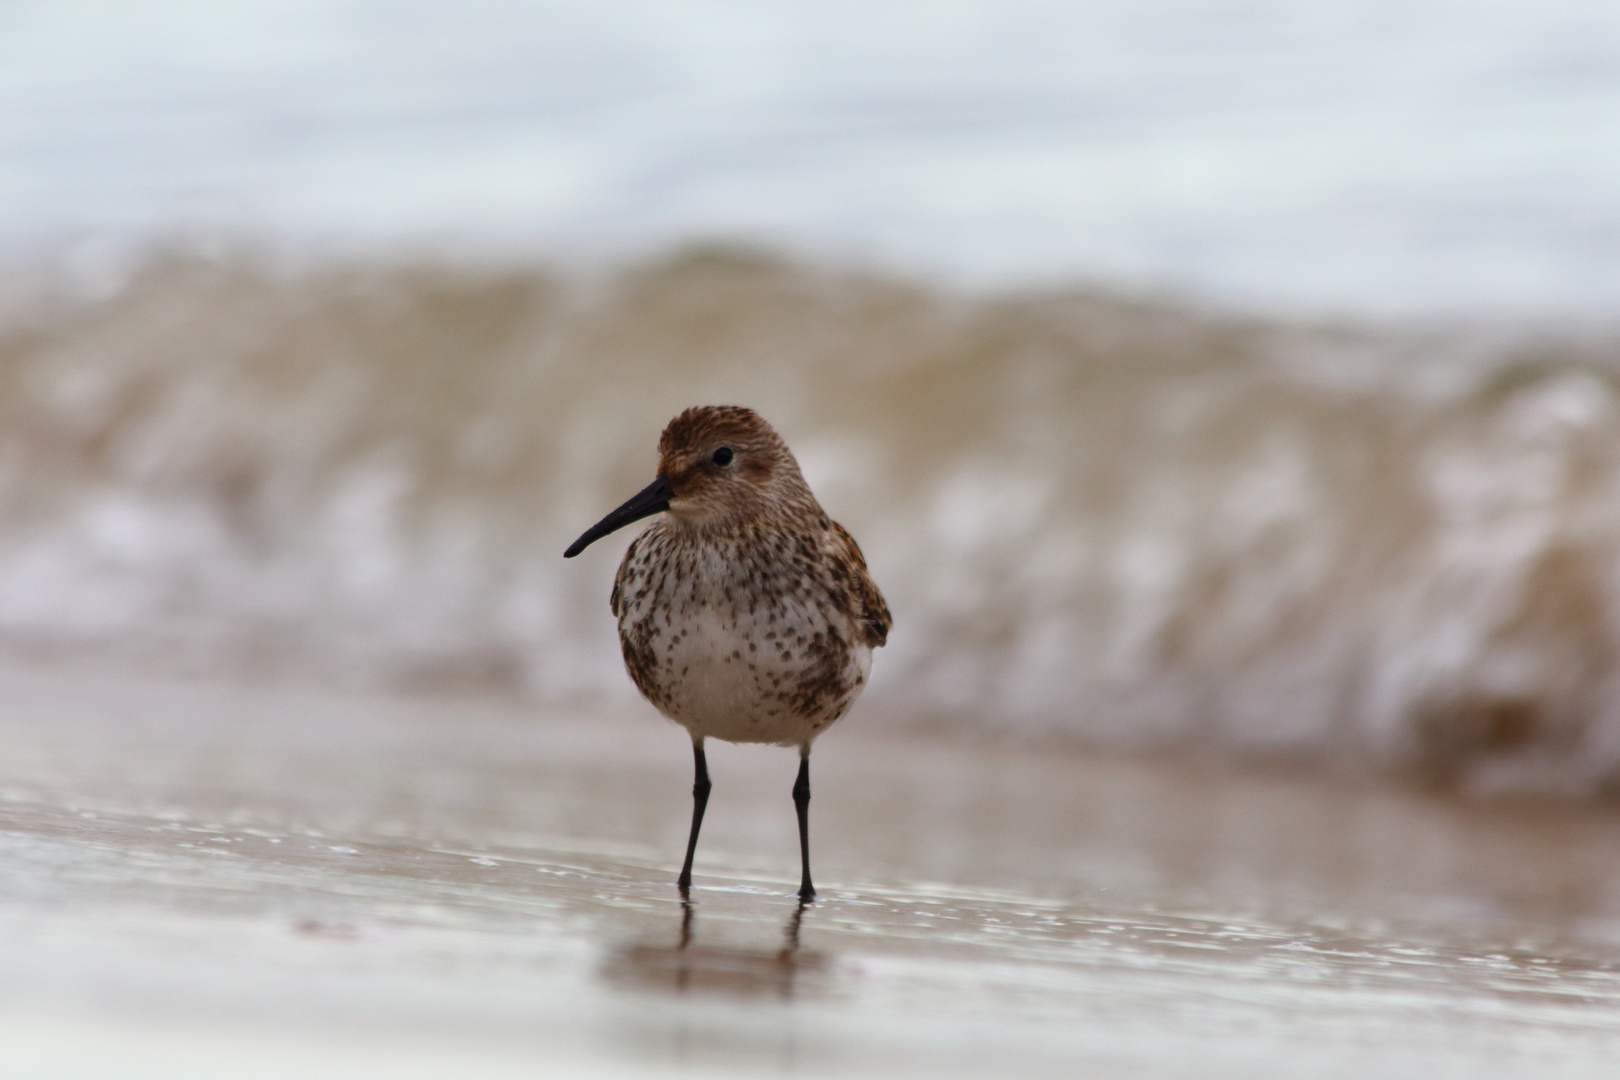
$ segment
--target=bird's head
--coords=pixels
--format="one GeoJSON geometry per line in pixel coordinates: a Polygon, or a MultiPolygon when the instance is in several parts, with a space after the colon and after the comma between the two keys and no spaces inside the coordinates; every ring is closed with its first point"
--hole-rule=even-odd
{"type": "Polygon", "coordinates": [[[657,479],[582,535],[564,554],[571,558],[597,539],[639,519],[666,511],[680,526],[700,530],[727,530],[761,518],[819,513],[819,508],[805,483],[793,455],[776,431],[753,410],[738,406],[700,406],[687,409],[670,421],[659,438],[657,479]]]}

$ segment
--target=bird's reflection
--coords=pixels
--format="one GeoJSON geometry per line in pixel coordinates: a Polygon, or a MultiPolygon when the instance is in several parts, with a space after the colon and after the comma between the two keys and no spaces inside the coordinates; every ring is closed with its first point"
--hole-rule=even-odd
{"type": "Polygon", "coordinates": [[[633,944],[613,952],[601,971],[606,980],[619,986],[668,992],[719,994],[737,997],[792,999],[805,990],[804,979],[826,970],[827,958],[818,952],[801,949],[800,938],[807,902],[797,899],[783,929],[782,944],[776,948],[705,944],[697,938],[697,903],[683,895],[678,939],[674,945],[649,942],[633,944]]]}

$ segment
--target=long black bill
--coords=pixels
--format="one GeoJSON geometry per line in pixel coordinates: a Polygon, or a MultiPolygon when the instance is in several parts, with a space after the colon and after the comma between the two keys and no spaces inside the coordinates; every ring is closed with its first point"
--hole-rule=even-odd
{"type": "Polygon", "coordinates": [[[651,515],[668,509],[673,492],[665,480],[660,477],[610,513],[580,536],[564,553],[564,558],[571,558],[577,555],[593,542],[631,523],[651,515]]]}

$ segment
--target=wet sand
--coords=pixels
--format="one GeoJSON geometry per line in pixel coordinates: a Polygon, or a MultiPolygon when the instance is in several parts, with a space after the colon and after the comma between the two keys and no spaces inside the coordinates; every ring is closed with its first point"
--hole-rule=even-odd
{"type": "Polygon", "coordinates": [[[690,906],[672,886],[687,822],[690,763],[682,735],[644,710],[547,712],[482,701],[412,700],[14,671],[0,673],[0,1034],[11,1077],[659,1076],[709,1072],[791,1076],[1397,1077],[1610,1076],[1620,1055],[1620,815],[1605,805],[1475,801],[1303,775],[1262,774],[903,737],[861,712],[817,748],[812,822],[821,902],[798,909],[789,752],[719,746],[710,753],[715,785],[690,906]]]}

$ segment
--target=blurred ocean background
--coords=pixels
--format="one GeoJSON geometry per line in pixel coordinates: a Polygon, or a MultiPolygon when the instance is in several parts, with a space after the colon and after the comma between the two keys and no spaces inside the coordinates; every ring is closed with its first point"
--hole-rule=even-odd
{"type": "Polygon", "coordinates": [[[620,543],[564,564],[567,541],[651,478],[657,432],[679,408],[708,401],[752,404],[784,433],[825,506],[861,540],[897,619],[855,722],[1409,772],[1474,789],[1599,794],[1620,781],[1620,6],[1597,1],[1107,2],[1090,4],[6,4],[0,26],[0,653],[19,662],[126,664],[175,672],[508,694],[542,702],[632,702],[605,602],[620,543]]]}

